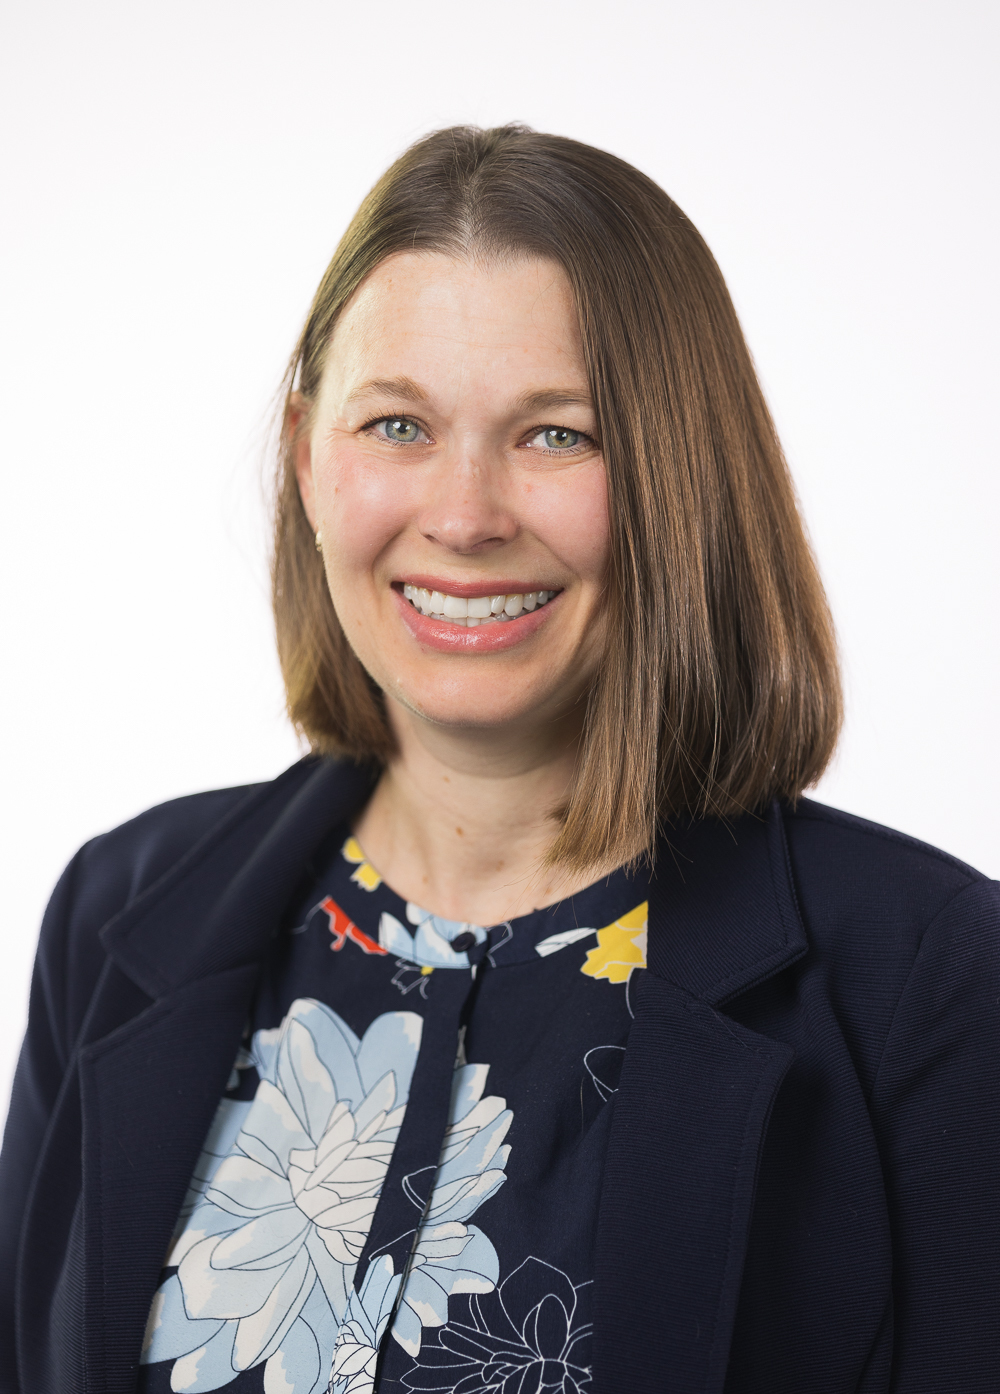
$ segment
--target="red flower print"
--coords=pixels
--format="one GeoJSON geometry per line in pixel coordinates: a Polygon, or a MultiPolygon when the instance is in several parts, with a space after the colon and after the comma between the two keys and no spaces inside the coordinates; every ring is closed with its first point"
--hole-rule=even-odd
{"type": "Polygon", "coordinates": [[[328,917],[330,931],[333,937],[333,941],[330,946],[333,951],[340,951],[348,939],[357,944],[368,954],[386,955],[388,951],[359,929],[334,900],[327,895],[316,908],[325,912],[328,917]]]}

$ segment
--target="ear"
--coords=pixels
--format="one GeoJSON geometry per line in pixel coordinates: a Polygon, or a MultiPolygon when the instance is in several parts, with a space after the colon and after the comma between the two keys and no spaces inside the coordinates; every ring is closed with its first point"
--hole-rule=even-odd
{"type": "Polygon", "coordinates": [[[315,530],[314,487],[311,452],[311,437],[308,427],[308,420],[312,407],[311,401],[296,390],[290,395],[284,428],[290,443],[295,471],[303,507],[311,527],[315,530]]]}

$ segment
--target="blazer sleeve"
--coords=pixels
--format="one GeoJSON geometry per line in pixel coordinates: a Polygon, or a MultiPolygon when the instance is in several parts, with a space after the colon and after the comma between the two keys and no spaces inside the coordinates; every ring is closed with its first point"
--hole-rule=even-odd
{"type": "Polygon", "coordinates": [[[929,926],[898,1004],[872,1091],[872,1111],[884,1165],[894,1249],[894,1353],[890,1387],[894,1394],[983,1394],[996,1389],[1000,1370],[1000,884],[980,880],[957,893],[929,926]]]}
{"type": "Polygon", "coordinates": [[[95,935],[80,934],[79,918],[81,881],[86,882],[85,864],[93,844],[87,844],[73,858],[55,887],[43,919],[30,988],[28,1024],[15,1073],[0,1155],[0,1390],[17,1390],[15,1335],[15,1288],[20,1230],[38,1160],[72,1052],[74,1040],[105,956],[95,935]]]}

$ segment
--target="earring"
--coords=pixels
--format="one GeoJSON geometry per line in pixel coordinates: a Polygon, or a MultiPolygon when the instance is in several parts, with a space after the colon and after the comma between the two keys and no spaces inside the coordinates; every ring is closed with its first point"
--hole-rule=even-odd
{"type": "Polygon", "coordinates": [[[316,530],[315,537],[315,545],[317,552],[322,554],[323,548],[321,533],[316,530]]]}

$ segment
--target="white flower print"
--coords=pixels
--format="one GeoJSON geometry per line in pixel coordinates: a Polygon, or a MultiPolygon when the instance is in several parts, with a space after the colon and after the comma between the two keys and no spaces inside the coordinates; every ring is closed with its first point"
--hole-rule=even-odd
{"type": "Polygon", "coordinates": [[[403,1385],[413,1391],[436,1391],[440,1394],[565,1394],[586,1394],[591,1384],[590,1350],[592,1327],[585,1314],[590,1302],[590,1283],[574,1286],[563,1271],[533,1256],[525,1260],[488,1298],[471,1297],[466,1318],[447,1325],[438,1333],[436,1342],[425,1344],[418,1363],[403,1376],[403,1385]]]}
{"type": "MultiPolygon", "coordinates": [[[[315,1000],[298,999],[279,1029],[257,1031],[240,1056],[240,1068],[255,1067],[261,1080],[253,1102],[222,1100],[196,1168],[166,1263],[178,1269],[160,1288],[152,1304],[142,1356],[143,1364],[173,1359],[171,1389],[196,1394],[221,1388],[246,1369],[264,1365],[264,1394],[324,1394],[337,1341],[337,1394],[361,1394],[375,1366],[367,1365],[391,1315],[401,1281],[386,1254],[371,1262],[360,1295],[352,1288],[355,1268],[368,1234],[407,1103],[423,1022],[415,1013],[388,1013],[376,1019],[360,1041],[336,1013],[315,1000]]],[[[438,1165],[403,1181],[421,1225],[393,1325],[394,1338],[416,1356],[423,1329],[446,1324],[450,1295],[490,1293],[498,1280],[498,1255],[488,1237],[465,1221],[503,1184],[509,1148],[503,1141],[513,1117],[501,1097],[483,1097],[489,1066],[465,1063],[463,1055],[455,1068],[448,1125],[438,1165]],[[434,1186],[425,1205],[422,1177],[434,1186]]]]}
{"type": "Polygon", "coordinates": [[[392,1260],[384,1255],[370,1265],[360,1292],[353,1291],[347,1312],[338,1334],[331,1373],[330,1394],[370,1394],[373,1388],[379,1349],[400,1285],[401,1277],[394,1274],[392,1260]]]}
{"type": "Polygon", "coordinates": [[[579,927],[554,934],[536,943],[535,952],[541,957],[546,957],[587,937],[598,933],[595,927],[579,927]]]}
{"type": "Polygon", "coordinates": [[[409,1012],[386,1013],[375,1020],[360,1041],[335,1012],[310,998],[294,1001],[280,1031],[255,1032],[251,1054],[262,1080],[252,1104],[224,1101],[191,1187],[198,1196],[166,1260],[179,1269],[160,1289],[152,1306],[142,1357],[144,1364],[174,1358],[170,1388],[195,1393],[221,1388],[243,1370],[263,1363],[265,1394],[313,1394],[325,1387],[334,1335],[347,1309],[355,1265],[365,1242],[404,1113],[421,1036],[422,1018],[409,1012]]]}

